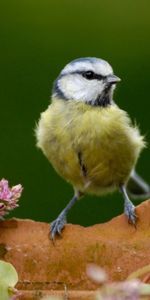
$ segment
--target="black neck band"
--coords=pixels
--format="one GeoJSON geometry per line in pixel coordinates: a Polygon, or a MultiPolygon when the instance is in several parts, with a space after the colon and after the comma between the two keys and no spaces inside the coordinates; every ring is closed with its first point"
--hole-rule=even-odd
{"type": "Polygon", "coordinates": [[[94,101],[90,101],[86,103],[89,104],[93,106],[107,107],[107,106],[111,105],[112,101],[111,102],[111,98],[109,94],[105,94],[105,96],[104,94],[102,98],[102,96],[98,96],[96,100],[94,101]]]}

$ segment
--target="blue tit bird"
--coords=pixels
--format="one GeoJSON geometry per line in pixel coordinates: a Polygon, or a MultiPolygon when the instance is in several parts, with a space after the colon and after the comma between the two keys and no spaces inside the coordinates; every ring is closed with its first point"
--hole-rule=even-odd
{"type": "Polygon", "coordinates": [[[131,121],[127,113],[118,107],[113,98],[114,89],[116,85],[120,80],[114,73],[112,68],[108,62],[98,58],[88,57],[74,60],[65,66],[58,77],[54,82],[52,94],[52,100],[46,111],[41,114],[36,130],[37,145],[43,152],[57,172],[73,186],[74,191],[74,195],[71,200],[58,216],[51,224],[50,229],[51,238],[54,239],[56,235],[60,235],[67,221],[66,217],[68,212],[78,199],[86,194],[94,194],[100,196],[118,190],[122,193],[124,200],[124,212],[127,217],[129,222],[135,225],[137,220],[135,211],[135,207],[130,200],[128,194],[139,197],[150,195],[150,187],[135,171],[135,166],[141,152],[145,145],[144,137],[140,135],[139,130],[131,121]]]}

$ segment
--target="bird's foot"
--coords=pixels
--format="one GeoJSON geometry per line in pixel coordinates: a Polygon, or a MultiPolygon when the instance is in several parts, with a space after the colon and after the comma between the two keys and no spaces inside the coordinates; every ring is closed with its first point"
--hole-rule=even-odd
{"type": "Polygon", "coordinates": [[[57,218],[57,219],[52,222],[50,226],[50,238],[54,241],[56,235],[62,236],[61,235],[62,230],[67,222],[66,217],[64,214],[60,214],[57,218]]]}
{"type": "Polygon", "coordinates": [[[127,202],[126,201],[125,206],[124,212],[128,219],[128,222],[136,227],[137,217],[136,213],[135,212],[135,206],[131,203],[133,202],[127,202]]]}

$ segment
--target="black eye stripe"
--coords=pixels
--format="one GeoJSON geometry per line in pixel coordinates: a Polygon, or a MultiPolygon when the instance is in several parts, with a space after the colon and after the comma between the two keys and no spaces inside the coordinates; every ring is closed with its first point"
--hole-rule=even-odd
{"type": "Polygon", "coordinates": [[[100,80],[105,79],[105,76],[103,76],[99,74],[97,74],[92,71],[83,71],[85,72],[81,72],[82,76],[87,79],[90,80],[94,80],[95,79],[100,80]]]}
{"type": "Polygon", "coordinates": [[[107,77],[99,74],[97,74],[94,72],[89,70],[87,71],[76,71],[65,73],[60,75],[59,78],[63,77],[67,75],[70,75],[77,74],[81,75],[88,80],[92,80],[96,79],[98,80],[102,80],[106,78],[107,77]]]}

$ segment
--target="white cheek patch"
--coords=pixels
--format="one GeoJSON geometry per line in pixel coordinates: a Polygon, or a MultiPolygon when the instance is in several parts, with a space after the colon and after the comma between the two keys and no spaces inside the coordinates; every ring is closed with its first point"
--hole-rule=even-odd
{"type": "Polygon", "coordinates": [[[58,83],[60,89],[64,95],[66,99],[70,99],[86,102],[95,101],[98,96],[98,95],[102,93],[103,90],[105,85],[102,81],[94,80],[87,80],[80,75],[78,74],[69,74],[65,76],[63,76],[61,77],[58,83]]]}

